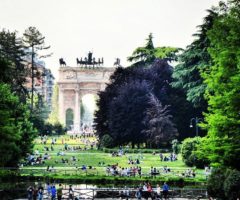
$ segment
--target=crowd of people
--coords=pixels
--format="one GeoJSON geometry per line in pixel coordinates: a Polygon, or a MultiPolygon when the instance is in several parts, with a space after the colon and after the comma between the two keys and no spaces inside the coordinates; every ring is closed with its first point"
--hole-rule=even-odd
{"type": "Polygon", "coordinates": [[[72,185],[69,185],[68,189],[63,189],[63,188],[62,184],[58,184],[58,185],[47,183],[44,188],[41,184],[37,187],[38,186],[29,186],[27,189],[27,199],[30,200],[42,200],[47,198],[49,200],[62,200],[63,198],[63,191],[65,191],[65,196],[68,196],[68,199],[71,200],[78,200],[80,199],[79,194],[77,195],[75,194],[74,196],[74,187],[73,189],[72,185]]]}
{"type": "MultiPolygon", "coordinates": [[[[80,200],[83,193],[76,189],[74,189],[72,185],[66,186],[64,188],[62,184],[54,184],[46,183],[46,185],[44,186],[40,184],[37,186],[29,186],[27,189],[27,199],[30,200],[41,200],[45,199],[52,200],[61,200],[66,198],[70,200],[80,200]]],[[[119,195],[116,195],[116,197],[119,196],[126,199],[132,198],[134,197],[138,199],[138,200],[151,198],[152,200],[159,199],[167,199],[169,195],[169,187],[167,183],[165,182],[161,188],[159,183],[156,187],[157,188],[153,188],[150,182],[146,182],[142,185],[141,185],[135,189],[130,189],[126,186],[122,189],[124,190],[119,190],[119,195]]]]}
{"type": "MultiPolygon", "coordinates": [[[[168,199],[169,195],[169,187],[167,183],[165,181],[164,183],[162,187],[162,189],[160,185],[161,184],[157,184],[156,188],[153,188],[150,182],[145,182],[144,184],[139,186],[135,192],[134,190],[134,197],[138,199],[139,200],[143,199],[147,199],[151,198],[152,200],[163,199],[168,199]]],[[[120,196],[123,198],[127,199],[132,198],[131,191],[126,187],[125,186],[124,190],[120,191],[120,196]]]]}

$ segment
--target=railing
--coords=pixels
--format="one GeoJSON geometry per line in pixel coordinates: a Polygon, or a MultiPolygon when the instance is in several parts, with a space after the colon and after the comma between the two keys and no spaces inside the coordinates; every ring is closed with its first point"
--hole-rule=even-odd
{"type": "MultiPolygon", "coordinates": [[[[113,199],[122,197],[123,198],[135,198],[135,195],[137,190],[133,188],[89,188],[83,189],[77,188],[75,189],[74,190],[74,199],[108,199],[113,199]]],[[[169,191],[169,195],[168,198],[171,199],[177,198],[198,199],[206,199],[207,197],[207,193],[206,189],[200,189],[188,188],[184,189],[180,188],[173,188],[169,191]]],[[[1,199],[23,199],[27,199],[27,190],[21,189],[15,189],[11,190],[0,190],[0,193],[1,199]]],[[[62,200],[69,199],[69,193],[68,189],[64,188],[62,192],[62,200]]],[[[44,189],[43,199],[49,199],[50,195],[44,189]]],[[[144,195],[144,191],[142,194],[143,198],[147,196],[149,195],[144,195]]],[[[154,192],[150,195],[153,196],[155,195],[154,192]]]]}

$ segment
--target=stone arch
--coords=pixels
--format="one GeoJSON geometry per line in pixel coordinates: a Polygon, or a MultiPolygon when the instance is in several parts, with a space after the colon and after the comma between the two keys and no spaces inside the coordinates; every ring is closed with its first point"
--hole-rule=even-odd
{"type": "Polygon", "coordinates": [[[66,122],[65,122],[67,129],[72,129],[74,124],[74,112],[72,108],[68,108],[67,110],[66,108],[65,116],[66,122]]]}
{"type": "Polygon", "coordinates": [[[59,79],[58,83],[59,89],[59,121],[68,126],[70,122],[67,124],[66,113],[66,109],[71,108],[73,112],[74,117],[73,122],[73,129],[75,133],[80,133],[81,121],[81,101],[82,97],[86,94],[92,94],[98,96],[98,92],[104,90],[109,80],[110,75],[114,72],[115,68],[109,68],[101,67],[91,69],[76,67],[60,67],[59,72],[59,79]]]}

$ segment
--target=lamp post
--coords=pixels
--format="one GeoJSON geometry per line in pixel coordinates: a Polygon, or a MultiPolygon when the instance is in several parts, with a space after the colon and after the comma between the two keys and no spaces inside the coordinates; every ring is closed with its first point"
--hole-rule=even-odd
{"type": "Polygon", "coordinates": [[[195,125],[196,135],[198,138],[198,123],[202,121],[202,118],[194,117],[196,118],[191,118],[190,123],[190,128],[193,128],[193,122],[195,122],[195,125]]]}

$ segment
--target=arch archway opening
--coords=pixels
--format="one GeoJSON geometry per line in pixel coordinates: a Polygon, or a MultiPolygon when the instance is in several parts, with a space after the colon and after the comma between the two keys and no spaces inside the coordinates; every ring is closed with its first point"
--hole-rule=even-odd
{"type": "Polygon", "coordinates": [[[93,130],[92,126],[93,124],[94,117],[94,113],[96,110],[97,109],[96,100],[98,96],[93,94],[87,94],[82,97],[81,110],[81,125],[83,132],[92,132],[93,130]]]}
{"type": "Polygon", "coordinates": [[[73,129],[74,119],[74,114],[73,109],[69,108],[66,110],[66,127],[68,130],[72,130],[73,129]]]}

